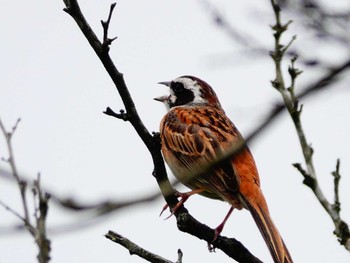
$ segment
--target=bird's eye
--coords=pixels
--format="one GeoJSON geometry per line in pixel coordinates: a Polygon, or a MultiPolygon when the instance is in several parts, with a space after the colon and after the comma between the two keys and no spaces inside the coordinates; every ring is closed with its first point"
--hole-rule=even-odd
{"type": "Polygon", "coordinates": [[[184,86],[183,83],[177,82],[173,82],[171,85],[171,89],[175,92],[173,93],[178,93],[184,90],[184,86]]]}

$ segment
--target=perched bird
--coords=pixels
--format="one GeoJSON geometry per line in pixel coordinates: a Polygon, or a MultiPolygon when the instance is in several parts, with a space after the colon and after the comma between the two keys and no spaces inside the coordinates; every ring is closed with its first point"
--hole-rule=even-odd
{"type": "Polygon", "coordinates": [[[165,103],[169,111],[163,118],[160,125],[161,149],[165,160],[175,177],[182,183],[191,189],[191,192],[179,194],[182,198],[173,211],[183,204],[190,195],[197,193],[210,198],[228,202],[231,206],[230,210],[224,220],[216,229],[216,239],[222,230],[226,221],[234,208],[239,209],[245,208],[249,210],[259,229],[267,245],[275,263],[288,263],[293,262],[288,250],[270,216],[267,204],[260,188],[260,181],[257,169],[251,152],[246,146],[229,160],[218,164],[204,172],[199,172],[222,156],[235,144],[244,140],[239,131],[226,115],[214,91],[205,81],[193,76],[182,76],[172,81],[158,83],[168,86],[170,90],[170,96],[162,96],[154,99],[165,103]]]}

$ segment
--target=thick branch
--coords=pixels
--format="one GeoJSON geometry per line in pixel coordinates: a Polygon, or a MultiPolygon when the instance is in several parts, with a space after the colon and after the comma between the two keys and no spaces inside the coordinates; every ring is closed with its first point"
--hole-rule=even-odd
{"type": "MultiPolygon", "coordinates": [[[[104,49],[101,43],[98,39],[85,19],[76,0],[65,0],[64,2],[66,6],[65,11],[72,16],[87,39],[107,71],[114,83],[121,97],[125,107],[127,119],[133,126],[143,141],[150,152],[151,153],[154,165],[154,170],[153,174],[155,177],[165,199],[170,208],[174,207],[178,201],[174,193],[174,191],[167,177],[165,166],[160,150],[159,136],[155,134],[152,136],[142,122],[137,112],[130,94],[124,81],[123,76],[116,68],[108,53],[108,49],[104,49]]],[[[179,213],[188,213],[182,206],[175,215],[178,217],[179,213]]],[[[106,113],[115,117],[120,118],[120,115],[111,113],[113,112],[107,109],[106,113]]],[[[239,256],[240,251],[233,251],[239,256]]]]}
{"type": "MultiPolygon", "coordinates": [[[[127,87],[122,74],[117,69],[109,55],[108,49],[103,48],[103,44],[98,39],[96,35],[91,28],[84,17],[76,0],[64,0],[66,7],[64,10],[75,20],[79,27],[99,58],[115,85],[124,104],[126,111],[121,115],[113,115],[116,117],[126,116],[127,120],[131,123],[142,140],[150,152],[152,156],[154,167],[154,173],[157,180],[158,184],[165,185],[167,190],[172,188],[168,181],[164,162],[160,152],[160,148],[158,140],[152,136],[144,125],[139,116],[133,101],[127,87]]],[[[168,204],[172,207],[178,202],[172,191],[168,191],[163,194],[168,204]]],[[[113,112],[106,109],[106,114],[113,112]]],[[[113,11],[112,7],[110,11],[113,11]]]]}
{"type": "MultiPolygon", "coordinates": [[[[215,232],[216,231],[201,223],[194,218],[187,212],[176,212],[177,223],[179,230],[190,234],[195,236],[200,239],[205,240],[209,244],[211,244],[215,236],[215,232]]],[[[234,259],[238,262],[261,263],[261,261],[253,255],[251,254],[249,250],[244,247],[242,243],[233,238],[228,238],[223,236],[219,236],[216,241],[212,244],[215,248],[219,248],[230,257],[234,259]]]]}

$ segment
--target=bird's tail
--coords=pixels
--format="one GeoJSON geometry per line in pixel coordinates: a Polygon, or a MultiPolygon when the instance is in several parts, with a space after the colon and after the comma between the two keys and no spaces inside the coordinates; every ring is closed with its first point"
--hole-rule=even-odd
{"type": "Polygon", "coordinates": [[[259,188],[260,195],[258,199],[254,198],[250,198],[246,196],[242,195],[244,202],[251,214],[263,237],[266,243],[275,263],[292,263],[293,261],[289,252],[278,230],[274,224],[270,216],[270,215],[264,198],[259,188]],[[258,202],[255,200],[259,200],[258,202]]]}

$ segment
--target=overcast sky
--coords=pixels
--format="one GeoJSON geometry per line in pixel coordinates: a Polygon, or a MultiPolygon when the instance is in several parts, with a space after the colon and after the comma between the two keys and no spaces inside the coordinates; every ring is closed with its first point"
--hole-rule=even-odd
{"type": "MultiPolygon", "coordinates": [[[[16,162],[22,175],[33,179],[41,172],[43,186],[61,197],[72,197],[86,203],[107,200],[124,200],[159,191],[151,174],[153,169],[150,155],[130,124],[104,115],[102,111],[108,106],[117,111],[124,108],[118,94],[102,65],[71,17],[62,11],[64,5],[62,0],[2,1],[0,13],[1,48],[0,53],[0,117],[9,129],[21,117],[20,124],[13,140],[16,162]]],[[[119,36],[111,48],[110,54],[119,70],[123,73],[140,115],[149,131],[158,131],[160,121],[166,108],[152,99],[168,92],[164,87],[155,83],[187,74],[194,75],[207,81],[215,90],[227,114],[244,135],[248,133],[262,120],[281,96],[269,85],[274,76],[274,67],[269,55],[249,56],[249,51],[237,43],[215,25],[203,2],[186,0],[170,1],[124,1],[118,1],[110,27],[110,37],[119,36]]],[[[302,177],[291,164],[303,161],[295,130],[287,114],[283,114],[250,146],[260,173],[262,186],[272,217],[296,262],[350,262],[350,253],[340,246],[333,233],[333,223],[307,187],[302,184],[302,177]]],[[[161,198],[155,202],[119,211],[95,224],[77,230],[63,231],[58,227],[73,223],[83,226],[90,214],[77,214],[51,204],[48,217],[49,237],[52,242],[52,262],[145,262],[107,239],[103,236],[109,229],[120,233],[150,251],[175,261],[178,247],[182,249],[185,262],[233,262],[220,251],[209,253],[205,242],[177,230],[175,218],[163,220],[167,213],[162,218],[158,216],[165,201],[161,198]]],[[[336,159],[341,158],[341,180],[340,191],[343,219],[350,223],[350,161],[349,76],[334,87],[305,101],[302,119],[307,137],[315,149],[314,161],[322,188],[329,199],[333,201],[333,186],[330,172],[334,170],[336,159]]],[[[255,41],[270,49],[274,46],[270,25],[274,23],[269,1],[250,2],[246,1],[220,1],[217,7],[240,32],[254,36],[255,41]]],[[[0,262],[36,262],[37,249],[32,238],[26,233],[6,234],[5,227],[20,223],[16,217],[0,206],[0,262]]],[[[265,262],[272,262],[271,256],[248,211],[234,211],[222,234],[239,240],[255,255],[265,262]]],[[[313,42],[310,33],[302,31],[299,20],[282,14],[284,22],[293,18],[295,22],[282,40],[287,43],[292,35],[299,35],[294,45],[307,54],[328,58],[331,63],[338,64],[347,56],[342,49],[313,42]]],[[[229,208],[228,204],[194,195],[186,204],[191,214],[200,221],[214,228],[221,222],[229,208]]],[[[107,18],[110,1],[102,0],[80,1],[83,12],[98,36],[103,36],[99,20],[107,18]]],[[[19,193],[13,183],[0,179],[0,200],[21,212],[19,193]]],[[[304,72],[298,80],[298,88],[302,88],[326,72],[303,67],[304,72]]],[[[0,136],[0,156],[7,157],[4,139],[0,136]]],[[[339,6],[350,7],[346,1],[339,1],[339,6]]],[[[4,169],[9,167],[2,161],[0,167],[4,169]]]]}

